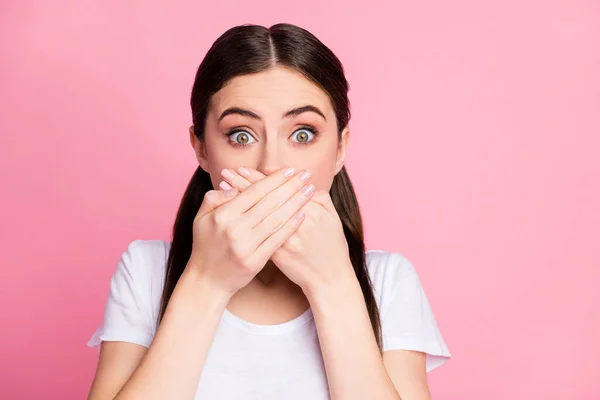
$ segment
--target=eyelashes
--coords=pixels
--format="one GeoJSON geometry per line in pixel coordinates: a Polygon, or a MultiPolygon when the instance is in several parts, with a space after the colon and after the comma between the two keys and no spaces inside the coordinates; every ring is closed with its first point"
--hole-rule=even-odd
{"type": "MultiPolygon", "coordinates": [[[[233,128],[225,135],[229,137],[231,144],[237,147],[245,147],[255,142],[244,143],[240,143],[235,139],[240,137],[240,134],[244,134],[248,137],[255,140],[253,136],[249,132],[244,129],[238,128],[233,128]]],[[[306,145],[311,144],[315,141],[319,133],[314,127],[308,125],[304,125],[292,133],[291,137],[295,135],[299,132],[305,131],[309,132],[312,137],[303,142],[296,141],[293,143],[302,146],[306,145]]]]}

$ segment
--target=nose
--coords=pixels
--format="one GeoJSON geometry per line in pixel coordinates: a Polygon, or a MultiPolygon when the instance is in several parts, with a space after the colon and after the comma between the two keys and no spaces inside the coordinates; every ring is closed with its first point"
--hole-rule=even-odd
{"type": "Polygon", "coordinates": [[[265,175],[268,176],[282,168],[279,163],[267,162],[263,162],[261,161],[256,169],[265,175]]]}
{"type": "Polygon", "coordinates": [[[277,147],[277,143],[270,143],[264,147],[258,161],[256,169],[265,175],[269,175],[279,170],[285,166],[282,153],[277,147]]]}

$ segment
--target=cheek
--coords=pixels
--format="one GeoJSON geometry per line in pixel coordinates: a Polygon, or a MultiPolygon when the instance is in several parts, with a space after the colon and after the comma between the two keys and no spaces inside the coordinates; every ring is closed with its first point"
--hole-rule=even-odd
{"type": "Polygon", "coordinates": [[[213,186],[214,189],[218,189],[218,185],[222,179],[221,174],[222,169],[226,168],[220,152],[218,151],[210,151],[210,149],[207,153],[207,157],[209,164],[209,170],[207,171],[210,175],[213,186]]]}
{"type": "Polygon", "coordinates": [[[245,160],[240,156],[244,153],[232,151],[232,147],[223,141],[215,140],[215,138],[207,138],[207,159],[209,168],[207,172],[210,174],[212,183],[214,188],[217,189],[219,184],[222,179],[221,172],[224,168],[232,168],[236,166],[245,164],[245,160]]]}
{"type": "Polygon", "coordinates": [[[335,160],[330,157],[321,157],[313,159],[307,164],[302,167],[310,170],[312,174],[312,182],[315,186],[316,190],[324,190],[329,191],[332,182],[334,177],[335,169],[335,160]]]}

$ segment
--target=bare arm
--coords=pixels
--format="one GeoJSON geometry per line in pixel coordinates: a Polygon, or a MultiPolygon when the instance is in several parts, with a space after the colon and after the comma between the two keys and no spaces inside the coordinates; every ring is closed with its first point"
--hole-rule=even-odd
{"type": "Polygon", "coordinates": [[[215,335],[222,314],[229,300],[229,295],[224,292],[215,290],[199,278],[195,269],[187,268],[175,288],[164,316],[151,345],[147,350],[142,346],[120,342],[110,342],[104,343],[93,385],[89,396],[89,400],[104,399],[190,399],[194,397],[205,360],[215,335]]]}
{"type": "Polygon", "coordinates": [[[429,393],[426,380],[424,354],[416,352],[392,351],[382,357],[378,349],[360,287],[355,277],[347,277],[339,280],[335,287],[322,288],[309,297],[314,314],[325,365],[332,400],[341,399],[357,399],[374,398],[382,400],[429,400],[429,393]],[[413,378],[418,380],[414,382],[408,382],[413,378]]]}
{"type": "Polygon", "coordinates": [[[383,359],[386,369],[403,400],[431,400],[426,371],[426,354],[422,352],[409,350],[390,350],[383,353],[383,359]]]}
{"type": "Polygon", "coordinates": [[[93,382],[88,396],[88,400],[92,400],[113,399],[124,385],[129,379],[148,350],[149,349],[141,345],[127,342],[117,341],[102,341],[98,362],[93,382]]]}

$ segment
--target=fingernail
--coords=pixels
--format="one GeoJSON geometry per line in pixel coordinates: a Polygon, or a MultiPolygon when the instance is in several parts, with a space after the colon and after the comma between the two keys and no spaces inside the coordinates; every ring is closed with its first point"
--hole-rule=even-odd
{"type": "Polygon", "coordinates": [[[299,177],[302,181],[307,181],[310,176],[310,172],[307,170],[303,172],[299,177]]]}
{"type": "Polygon", "coordinates": [[[234,177],[233,173],[229,170],[228,169],[224,169],[221,171],[221,175],[225,178],[230,180],[234,178],[234,177]]]}
{"type": "Polygon", "coordinates": [[[222,181],[221,181],[219,185],[220,188],[225,191],[232,189],[232,186],[227,183],[228,182],[222,181]]]}
{"type": "Polygon", "coordinates": [[[249,170],[243,167],[239,167],[241,168],[238,168],[238,171],[242,176],[249,177],[251,176],[251,174],[249,170]]]}
{"type": "Polygon", "coordinates": [[[294,215],[293,219],[295,220],[299,220],[303,218],[305,214],[304,210],[302,209],[301,209],[294,215]]]}
{"type": "Polygon", "coordinates": [[[295,169],[292,167],[290,167],[286,169],[284,175],[287,177],[289,177],[295,173],[295,169]]]}
{"type": "Polygon", "coordinates": [[[235,188],[231,188],[233,189],[226,190],[223,192],[225,197],[229,197],[233,196],[236,192],[236,190],[235,188]]]}
{"type": "Polygon", "coordinates": [[[314,186],[315,185],[311,184],[302,189],[303,193],[307,196],[309,196],[314,190],[314,186]]]}

